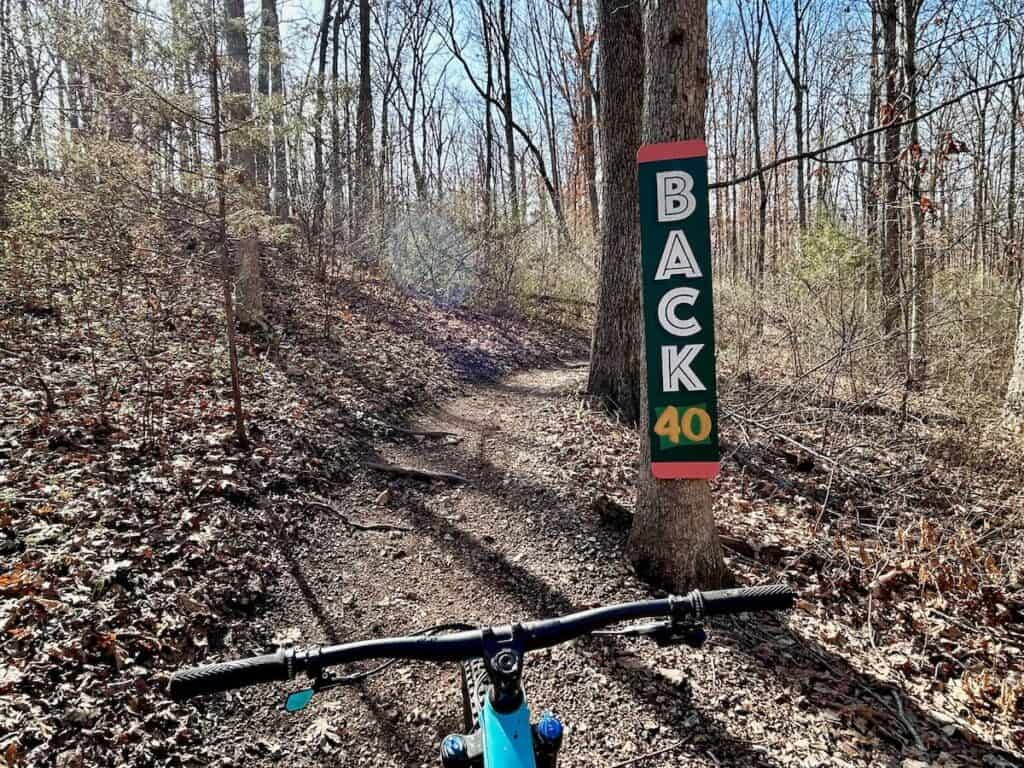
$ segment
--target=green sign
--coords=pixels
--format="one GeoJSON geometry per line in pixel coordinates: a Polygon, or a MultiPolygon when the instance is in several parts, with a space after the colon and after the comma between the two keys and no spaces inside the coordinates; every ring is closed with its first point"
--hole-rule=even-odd
{"type": "Polygon", "coordinates": [[[713,477],[718,473],[720,456],[718,435],[707,167],[707,151],[704,141],[694,140],[641,146],[638,155],[643,301],[649,425],[653,476],[660,479],[713,477]]]}

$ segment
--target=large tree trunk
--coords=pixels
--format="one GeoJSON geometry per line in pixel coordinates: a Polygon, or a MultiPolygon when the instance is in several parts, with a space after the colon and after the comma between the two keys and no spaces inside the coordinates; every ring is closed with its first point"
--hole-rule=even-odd
{"type": "Polygon", "coordinates": [[[129,85],[122,69],[130,67],[132,58],[132,16],[126,4],[112,0],[105,0],[103,7],[106,40],[109,47],[109,55],[106,59],[102,79],[107,101],[107,107],[112,136],[126,142],[132,138],[132,114],[128,98],[129,85]]]}
{"type": "Polygon", "coordinates": [[[221,276],[226,332],[228,343],[236,438],[241,449],[248,450],[249,446],[243,410],[237,351],[234,304],[231,283],[231,271],[227,240],[227,211],[224,155],[222,145],[222,124],[219,83],[220,71],[217,49],[218,42],[214,33],[210,38],[211,49],[208,53],[209,66],[208,70],[213,129],[212,151],[216,176],[217,200],[218,249],[221,256],[221,276]]]}
{"type": "MultiPolygon", "coordinates": [[[[368,230],[369,217],[373,206],[373,120],[370,72],[370,0],[359,0],[360,56],[359,88],[356,120],[357,150],[358,158],[356,194],[357,199],[355,215],[356,235],[364,239],[368,230]]],[[[369,262],[370,247],[368,243],[362,242],[363,262],[369,262]]]]}
{"type": "Polygon", "coordinates": [[[898,21],[897,0],[883,0],[879,13],[883,31],[884,67],[886,81],[885,96],[886,102],[882,110],[881,123],[888,126],[884,132],[884,169],[882,173],[885,185],[884,218],[884,232],[880,257],[882,332],[895,342],[895,329],[900,316],[899,277],[899,174],[898,161],[901,130],[899,124],[899,62],[897,46],[897,33],[898,21]]]}
{"type": "MultiPolygon", "coordinates": [[[[238,175],[241,185],[247,192],[245,206],[251,203],[257,177],[253,143],[249,137],[252,114],[252,97],[249,64],[249,47],[246,29],[244,0],[225,0],[225,36],[228,58],[228,94],[226,110],[230,120],[230,131],[231,166],[238,175]]],[[[241,254],[257,254],[243,262],[243,271],[237,276],[240,282],[244,281],[247,309],[250,313],[260,311],[262,290],[258,254],[258,246],[255,233],[247,232],[238,240],[241,254]]],[[[234,332],[234,306],[227,296],[232,326],[229,331],[234,332]]],[[[253,315],[247,318],[247,325],[258,322],[259,318],[253,315]]],[[[240,432],[240,440],[244,440],[244,432],[240,432]]]]}
{"type": "Polygon", "coordinates": [[[925,211],[922,205],[921,172],[923,153],[920,144],[917,116],[918,79],[916,61],[916,49],[918,16],[923,0],[904,0],[904,89],[908,101],[906,117],[910,122],[908,155],[909,175],[908,204],[911,214],[911,275],[909,340],[908,347],[909,379],[917,388],[923,385],[927,376],[928,352],[928,318],[929,260],[928,247],[925,241],[925,211]]]}
{"type": "MultiPolygon", "coordinates": [[[[650,469],[651,454],[650,433],[643,421],[648,411],[646,387],[641,387],[641,449],[636,510],[628,543],[628,553],[641,577],[679,593],[694,587],[717,587],[730,580],[712,513],[712,498],[707,480],[655,480],[650,469]]],[[[705,107],[708,78],[707,63],[707,0],[680,0],[676,2],[646,3],[644,17],[645,83],[643,140],[650,143],[705,137],[705,107]]]]}
{"type": "Polygon", "coordinates": [[[340,119],[339,100],[344,89],[344,85],[340,78],[340,29],[346,14],[342,14],[340,10],[335,14],[332,33],[332,75],[331,114],[331,181],[332,243],[339,233],[343,209],[343,192],[344,186],[342,168],[341,123],[340,119]]]}
{"type": "Polygon", "coordinates": [[[1024,420],[1024,301],[1018,311],[1018,324],[1014,355],[1014,363],[1007,389],[1005,404],[1007,415],[1016,420],[1024,420]]]}
{"type": "MultiPolygon", "coordinates": [[[[480,17],[486,69],[486,93],[484,101],[485,113],[484,127],[485,155],[483,193],[484,221],[485,231],[489,232],[493,222],[493,156],[494,134],[492,114],[493,80],[493,59],[490,16],[482,0],[477,0],[480,17]]],[[[486,241],[487,254],[486,263],[489,268],[491,261],[490,256],[491,240],[488,234],[486,241]]]]}
{"type": "Polygon", "coordinates": [[[270,58],[271,84],[271,93],[274,98],[272,117],[273,129],[272,149],[273,153],[273,173],[274,207],[276,215],[282,218],[288,217],[290,210],[288,183],[288,170],[286,148],[286,133],[284,123],[284,109],[285,97],[282,54],[280,46],[280,35],[279,18],[276,8],[276,0],[263,0],[263,8],[267,19],[266,24],[268,54],[270,58]]]}
{"type": "Polygon", "coordinates": [[[642,93],[637,84],[643,82],[643,31],[639,0],[598,0],[599,62],[602,97],[599,103],[601,134],[602,195],[604,202],[600,225],[600,255],[595,322],[592,342],[588,392],[613,404],[630,424],[640,419],[641,360],[639,236],[638,192],[635,159],[640,143],[642,111],[642,93]]]}
{"type": "Polygon", "coordinates": [[[252,185],[256,177],[255,158],[251,142],[247,138],[249,123],[252,117],[251,96],[251,82],[249,66],[249,48],[246,30],[244,0],[224,0],[226,18],[225,33],[228,63],[228,91],[225,108],[229,123],[230,164],[243,175],[242,182],[247,185],[252,185]]]}

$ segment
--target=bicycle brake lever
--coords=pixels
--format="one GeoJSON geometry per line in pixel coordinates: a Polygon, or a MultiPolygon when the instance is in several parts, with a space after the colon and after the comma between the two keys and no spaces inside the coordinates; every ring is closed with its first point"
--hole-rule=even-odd
{"type": "Polygon", "coordinates": [[[707,635],[702,624],[680,624],[673,622],[665,622],[661,630],[653,634],[653,638],[660,647],[686,645],[695,649],[701,648],[706,641],[707,635]]]}

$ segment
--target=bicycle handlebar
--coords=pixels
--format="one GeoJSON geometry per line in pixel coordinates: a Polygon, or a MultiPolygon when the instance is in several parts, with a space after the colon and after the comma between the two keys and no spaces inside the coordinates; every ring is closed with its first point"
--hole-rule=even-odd
{"type": "MultiPolygon", "coordinates": [[[[289,680],[302,671],[314,677],[327,667],[364,660],[381,658],[441,662],[455,662],[481,657],[484,629],[478,629],[433,636],[423,635],[360,641],[335,646],[280,650],[276,653],[225,662],[178,671],[170,678],[169,695],[176,700],[268,682],[289,680]]],[[[683,619],[747,612],[789,609],[794,603],[794,594],[785,584],[704,592],[694,591],[686,595],[600,607],[550,619],[527,622],[517,626],[526,652],[551,647],[610,625],[634,619],[668,617],[683,619]]],[[[511,625],[491,628],[497,635],[510,636],[514,630],[511,625]]]]}

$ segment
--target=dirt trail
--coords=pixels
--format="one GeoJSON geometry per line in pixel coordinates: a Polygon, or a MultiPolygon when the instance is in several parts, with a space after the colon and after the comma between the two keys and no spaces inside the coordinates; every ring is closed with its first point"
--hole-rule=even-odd
{"type": "MultiPolygon", "coordinates": [[[[605,602],[641,598],[651,594],[628,570],[621,555],[626,531],[602,523],[593,508],[595,493],[564,469],[564,420],[586,375],[583,367],[517,373],[495,384],[481,385],[406,427],[455,433],[451,436],[379,443],[380,458],[398,464],[461,474],[467,484],[430,483],[370,473],[339,492],[331,502],[355,521],[388,523],[412,529],[387,533],[350,531],[323,509],[283,542],[277,595],[248,638],[228,637],[223,655],[262,652],[274,637],[303,644],[397,634],[443,622],[492,623],[551,615],[605,602]]],[[[967,759],[959,742],[956,756],[916,753],[911,731],[934,733],[943,727],[906,703],[908,724],[862,716],[860,723],[828,708],[832,692],[838,688],[870,705],[890,692],[793,630],[788,620],[727,622],[710,629],[711,641],[702,651],[657,648],[651,645],[593,638],[530,656],[525,673],[532,708],[553,708],[569,726],[560,766],[596,768],[651,754],[640,766],[835,766],[1010,765],[979,749],[967,759]]],[[[412,664],[397,667],[359,687],[336,689],[317,696],[305,712],[288,715],[279,710],[284,693],[297,685],[246,691],[208,711],[207,738],[221,742],[226,765],[434,767],[440,738],[459,727],[460,706],[454,668],[412,664]]]]}

